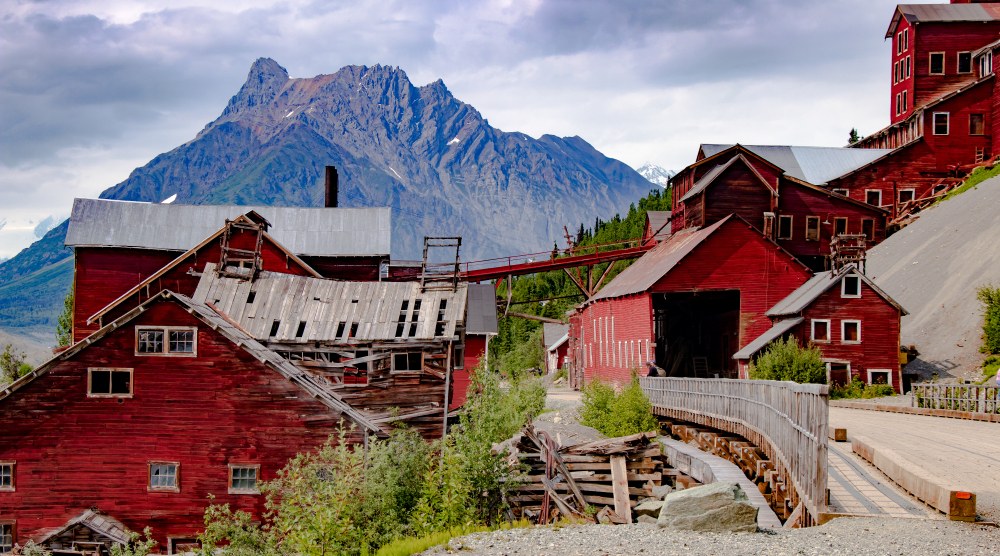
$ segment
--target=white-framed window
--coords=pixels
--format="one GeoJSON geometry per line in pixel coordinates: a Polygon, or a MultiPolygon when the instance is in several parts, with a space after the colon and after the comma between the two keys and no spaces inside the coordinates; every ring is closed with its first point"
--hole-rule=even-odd
{"type": "Polygon", "coordinates": [[[170,327],[148,326],[135,326],[135,356],[169,356],[192,357],[197,356],[197,327],[170,327]]]}
{"type": "Polygon", "coordinates": [[[98,398],[133,398],[133,368],[88,368],[87,397],[98,398]]]}
{"type": "Polygon", "coordinates": [[[934,52],[929,54],[929,75],[943,75],[945,72],[945,52],[934,52]]]}
{"type": "Polygon", "coordinates": [[[972,52],[959,52],[957,55],[957,66],[958,70],[957,73],[961,74],[972,73],[972,52]]]}
{"type": "Polygon", "coordinates": [[[896,36],[896,53],[897,55],[903,52],[903,32],[898,32],[896,36]]]}
{"type": "Polygon", "coordinates": [[[901,114],[901,94],[897,92],[895,99],[895,113],[897,116],[901,114]]]}
{"type": "Polygon", "coordinates": [[[881,206],[882,202],[882,190],[865,190],[865,197],[866,203],[875,206],[881,206]]]}
{"type": "Polygon", "coordinates": [[[811,324],[811,340],[815,342],[830,342],[830,319],[812,319],[811,324]]]}
{"type": "Polygon", "coordinates": [[[908,49],[908,29],[904,29],[903,32],[903,51],[907,51],[908,49]]]}
{"type": "Polygon", "coordinates": [[[260,475],[260,464],[248,463],[230,463],[228,466],[229,494],[259,494],[258,483],[260,475]]]}
{"type": "Polygon", "coordinates": [[[911,76],[911,58],[912,57],[908,56],[905,59],[905,77],[908,78],[911,76]]]}
{"type": "Polygon", "coordinates": [[[148,461],[148,474],[147,491],[172,492],[180,492],[180,462],[158,461],[148,461]]]}
{"type": "Polygon", "coordinates": [[[841,289],[841,298],[861,298],[861,280],[859,276],[852,274],[848,274],[842,278],[841,289]]]}
{"type": "Polygon", "coordinates": [[[838,217],[834,219],[834,235],[843,235],[848,233],[848,218],[844,217],[838,217]]]}
{"type": "Polygon", "coordinates": [[[911,201],[915,199],[915,189],[903,189],[899,191],[899,197],[898,202],[902,204],[911,201]]]}
{"type": "Polygon", "coordinates": [[[0,522],[0,554],[10,554],[13,550],[13,546],[17,543],[16,532],[16,521],[3,519],[0,522]]]}
{"type": "Polygon", "coordinates": [[[805,241],[818,241],[820,238],[820,219],[816,216],[807,216],[806,220],[805,241]]]}
{"type": "Polygon", "coordinates": [[[902,104],[902,113],[906,113],[908,109],[907,91],[905,90],[901,92],[902,104]]]}
{"type": "Polygon", "coordinates": [[[893,383],[893,369],[867,369],[868,384],[881,383],[892,385],[893,383]]]}
{"type": "Polygon", "coordinates": [[[950,130],[949,112],[934,112],[932,118],[932,129],[934,135],[948,135],[950,130]]]}
{"type": "Polygon", "coordinates": [[[833,189],[832,192],[846,197],[849,197],[849,190],[847,189],[833,189]]]}
{"type": "Polygon", "coordinates": [[[893,65],[893,84],[897,84],[900,79],[900,68],[901,62],[895,62],[893,65]]]}
{"type": "Polygon", "coordinates": [[[981,113],[977,113],[969,115],[970,121],[969,131],[970,135],[985,135],[985,115],[981,113]]]}
{"type": "Polygon", "coordinates": [[[777,238],[781,240],[791,240],[793,237],[793,215],[780,215],[778,218],[778,231],[777,238]]]}
{"type": "Polygon", "coordinates": [[[423,368],[423,352],[419,351],[413,352],[393,353],[392,360],[392,372],[422,372],[423,368]]]}
{"type": "Polygon", "coordinates": [[[0,462],[0,492],[13,492],[16,490],[15,475],[16,462],[12,460],[4,460],[0,462]]]}
{"type": "Polygon", "coordinates": [[[841,320],[841,343],[848,344],[861,344],[861,320],[841,320]]]}

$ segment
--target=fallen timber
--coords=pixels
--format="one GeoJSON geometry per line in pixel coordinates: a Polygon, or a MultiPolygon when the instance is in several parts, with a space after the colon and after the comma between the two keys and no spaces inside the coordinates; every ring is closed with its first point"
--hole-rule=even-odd
{"type": "Polygon", "coordinates": [[[615,523],[632,523],[631,509],[643,499],[652,496],[652,487],[662,485],[665,477],[672,481],[675,474],[663,468],[660,447],[650,442],[658,433],[650,432],[616,438],[602,439],[575,445],[561,446],[549,435],[528,425],[523,431],[504,443],[494,446],[494,453],[506,453],[511,467],[522,466],[527,470],[515,494],[508,499],[515,517],[523,517],[536,520],[538,524],[550,523],[559,516],[581,519],[586,518],[588,506],[598,508],[615,523]]]}

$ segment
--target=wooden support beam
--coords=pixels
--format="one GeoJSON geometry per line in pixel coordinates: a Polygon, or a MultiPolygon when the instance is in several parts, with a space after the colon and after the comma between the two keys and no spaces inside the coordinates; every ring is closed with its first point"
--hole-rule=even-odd
{"type": "Polygon", "coordinates": [[[613,491],[615,511],[626,523],[632,523],[632,515],[629,497],[625,456],[616,455],[612,455],[610,459],[611,463],[611,473],[613,480],[613,491]]]}
{"type": "Polygon", "coordinates": [[[542,322],[556,324],[567,324],[564,322],[559,320],[543,317],[532,315],[517,313],[508,312],[505,316],[519,317],[542,322]]]}

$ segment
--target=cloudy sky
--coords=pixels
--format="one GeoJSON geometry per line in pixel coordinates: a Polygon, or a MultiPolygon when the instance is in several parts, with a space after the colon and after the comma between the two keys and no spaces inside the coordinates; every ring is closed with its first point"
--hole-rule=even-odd
{"type": "Polygon", "coordinates": [[[220,112],[241,86],[255,58],[273,57],[296,78],[332,72],[347,64],[400,66],[417,86],[442,78],[455,96],[477,108],[492,125],[506,131],[583,137],[604,153],[636,167],[648,161],[675,171],[692,162],[700,142],[843,146],[852,126],[865,135],[886,126],[889,118],[890,49],[883,37],[896,2],[881,0],[496,0],[384,1],[213,0],[0,0],[0,259],[11,256],[34,240],[38,222],[67,217],[73,197],[95,197],[156,156],[189,140],[220,112]]]}

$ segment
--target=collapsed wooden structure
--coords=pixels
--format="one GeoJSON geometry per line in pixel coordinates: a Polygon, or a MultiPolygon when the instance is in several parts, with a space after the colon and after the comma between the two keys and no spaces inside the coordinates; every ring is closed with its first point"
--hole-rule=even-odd
{"type": "Polygon", "coordinates": [[[671,476],[669,470],[665,473],[661,459],[660,446],[649,443],[658,434],[651,432],[564,446],[544,431],[536,431],[530,423],[523,431],[494,450],[498,453],[506,452],[512,467],[527,465],[528,471],[516,494],[509,499],[515,516],[534,519],[540,524],[550,523],[560,515],[569,518],[584,518],[587,505],[599,508],[606,507],[611,520],[617,523],[632,523],[631,509],[643,498],[652,496],[652,487],[662,485],[665,474],[671,476]]]}

